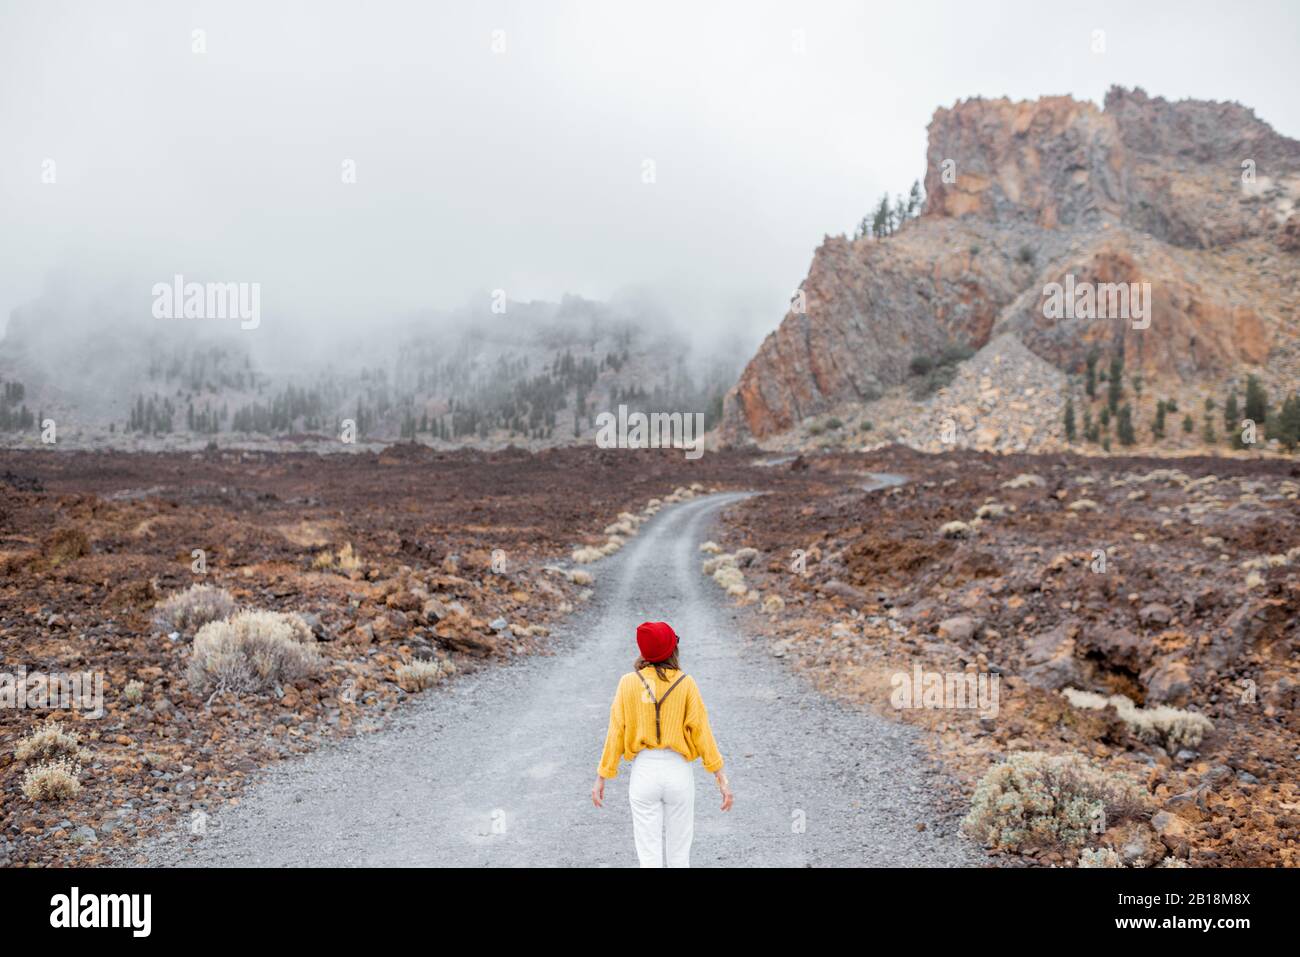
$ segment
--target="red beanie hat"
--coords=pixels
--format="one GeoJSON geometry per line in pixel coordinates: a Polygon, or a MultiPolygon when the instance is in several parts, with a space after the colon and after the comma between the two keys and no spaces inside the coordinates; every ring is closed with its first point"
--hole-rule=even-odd
{"type": "Polygon", "coordinates": [[[650,663],[662,662],[671,656],[677,648],[678,639],[672,628],[665,622],[645,622],[638,626],[636,632],[637,644],[643,658],[650,663]]]}

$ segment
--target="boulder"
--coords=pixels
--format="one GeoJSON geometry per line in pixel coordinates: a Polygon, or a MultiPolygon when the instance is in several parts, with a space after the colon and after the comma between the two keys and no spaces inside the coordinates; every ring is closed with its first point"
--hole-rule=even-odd
{"type": "Polygon", "coordinates": [[[1071,623],[1064,623],[1031,637],[1026,644],[1026,661],[1028,666],[1024,672],[1025,679],[1033,686],[1047,690],[1059,690],[1065,687],[1083,685],[1085,678],[1083,666],[1076,656],[1076,637],[1079,631],[1078,626],[1071,623]]]}
{"type": "Polygon", "coordinates": [[[860,590],[844,582],[833,579],[818,587],[820,591],[827,596],[839,598],[851,604],[860,605],[868,603],[868,596],[860,590]]]}
{"type": "Polygon", "coordinates": [[[1186,661],[1178,658],[1163,658],[1141,673],[1140,678],[1146,693],[1146,703],[1179,706],[1185,703],[1190,696],[1192,689],[1191,675],[1186,661]]]}
{"type": "Polygon", "coordinates": [[[946,619],[940,622],[937,629],[939,637],[961,643],[969,641],[975,637],[979,629],[979,624],[970,616],[962,615],[946,619]]]}
{"type": "Polygon", "coordinates": [[[1150,603],[1139,610],[1139,620],[1146,627],[1162,627],[1168,625],[1174,617],[1174,612],[1168,605],[1161,603],[1150,603]]]}
{"type": "Polygon", "coordinates": [[[1104,624],[1092,625],[1082,632],[1078,640],[1079,649],[1100,659],[1109,670],[1124,670],[1140,674],[1150,663],[1151,647],[1148,641],[1123,628],[1114,627],[1104,624]]]}

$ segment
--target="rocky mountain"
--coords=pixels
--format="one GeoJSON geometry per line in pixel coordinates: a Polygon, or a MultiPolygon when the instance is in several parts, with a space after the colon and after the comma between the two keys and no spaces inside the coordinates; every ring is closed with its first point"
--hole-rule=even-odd
{"type": "MultiPolygon", "coordinates": [[[[1063,373],[1064,388],[1028,402],[1029,438],[1007,442],[1003,428],[991,444],[973,438],[988,425],[968,406],[969,429],[958,424],[958,444],[1014,448],[1049,447],[1061,441],[1059,418],[1065,395],[1080,391],[1090,358],[1102,371],[1118,358],[1139,420],[1149,419],[1157,396],[1181,397],[1185,405],[1236,387],[1254,373],[1279,403],[1300,379],[1300,142],[1280,135],[1242,105],[1189,100],[1176,102],[1114,87],[1102,107],[1061,96],[1023,102],[975,99],[937,110],[929,126],[924,213],[885,237],[828,237],[817,251],[790,311],[760,347],[725,400],[722,433],[729,442],[770,439],[813,417],[877,408],[874,437],[903,437],[925,446],[935,430],[898,416],[943,421],[954,403],[944,387],[921,404],[889,403],[916,381],[917,370],[954,348],[968,354],[1010,335],[1034,358],[1063,373]]],[[[1014,363],[1005,363],[988,390],[1020,397],[1014,363]]],[[[998,398],[989,413],[1007,410],[998,398]]]]}

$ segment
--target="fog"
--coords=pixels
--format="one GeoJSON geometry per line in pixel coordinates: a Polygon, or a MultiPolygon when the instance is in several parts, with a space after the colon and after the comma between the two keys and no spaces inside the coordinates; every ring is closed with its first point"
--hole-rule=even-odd
{"type": "Polygon", "coordinates": [[[925,127],[935,107],[973,96],[1071,94],[1100,102],[1109,85],[1142,86],[1152,95],[1240,100],[1286,135],[1300,134],[1294,67],[1300,19],[1295,4],[990,4],[628,3],[10,2],[0,10],[0,319],[61,283],[121,298],[105,315],[148,316],[150,285],[173,277],[261,283],[263,329],[302,329],[315,344],[364,334],[387,318],[466,306],[501,288],[512,300],[647,297],[707,345],[746,354],[778,322],[823,235],[848,232],[882,191],[903,192],[924,173],[925,127]],[[1093,30],[1106,30],[1105,54],[1090,49],[1093,30]]]}

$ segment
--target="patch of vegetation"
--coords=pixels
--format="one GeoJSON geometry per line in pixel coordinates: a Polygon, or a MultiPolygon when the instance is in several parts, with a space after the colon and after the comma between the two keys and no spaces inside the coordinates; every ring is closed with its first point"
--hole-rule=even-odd
{"type": "Polygon", "coordinates": [[[992,848],[1013,851],[1083,847],[1097,822],[1110,826],[1140,817],[1146,809],[1146,797],[1136,783],[1125,777],[1099,770],[1077,754],[1052,755],[1044,752],[1018,752],[990,770],[978,784],[962,828],[969,836],[992,848]]]}
{"type": "Polygon", "coordinates": [[[155,623],[165,631],[190,635],[207,623],[227,618],[235,612],[236,604],[230,593],[221,588],[204,584],[194,584],[184,591],[173,593],[155,607],[155,623]]]}
{"type": "Polygon", "coordinates": [[[226,620],[205,624],[195,636],[187,676],[192,689],[202,694],[229,690],[238,694],[267,692],[277,686],[311,676],[322,666],[322,659],[315,647],[315,639],[305,622],[297,615],[260,611],[243,611],[226,620]]]}
{"type": "Polygon", "coordinates": [[[974,350],[966,346],[950,343],[934,355],[916,354],[909,363],[909,371],[914,380],[911,389],[914,398],[921,399],[948,385],[955,378],[958,364],[974,356],[974,350]]]}

